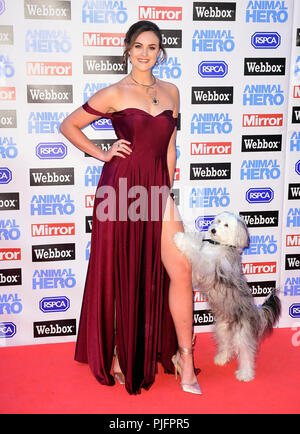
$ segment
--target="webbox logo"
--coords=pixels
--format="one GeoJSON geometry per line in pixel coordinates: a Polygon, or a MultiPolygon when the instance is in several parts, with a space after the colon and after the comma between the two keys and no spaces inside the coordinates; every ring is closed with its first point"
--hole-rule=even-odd
{"type": "Polygon", "coordinates": [[[24,15],[25,19],[36,19],[43,20],[41,19],[58,20],[71,20],[71,2],[68,0],[38,0],[40,1],[32,0],[24,0],[24,15]]]}
{"type": "Polygon", "coordinates": [[[223,2],[193,2],[193,20],[200,21],[235,21],[236,17],[236,3],[223,2]]]}

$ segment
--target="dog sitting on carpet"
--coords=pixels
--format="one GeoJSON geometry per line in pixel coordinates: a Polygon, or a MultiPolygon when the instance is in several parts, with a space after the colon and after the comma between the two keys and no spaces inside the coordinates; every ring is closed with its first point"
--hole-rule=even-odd
{"type": "Polygon", "coordinates": [[[244,221],[239,217],[228,212],[224,212],[216,216],[208,230],[208,237],[204,238],[202,232],[195,233],[177,232],[174,236],[174,242],[179,249],[187,258],[190,262],[192,267],[192,279],[193,287],[199,289],[207,298],[215,320],[215,337],[217,345],[217,353],[214,359],[215,364],[224,365],[237,355],[238,361],[238,368],[235,373],[238,380],[243,381],[249,381],[253,379],[255,374],[255,359],[259,341],[267,334],[271,332],[281,313],[281,302],[274,291],[259,309],[255,304],[250,289],[242,270],[241,257],[243,249],[249,245],[249,233],[244,221]]]}

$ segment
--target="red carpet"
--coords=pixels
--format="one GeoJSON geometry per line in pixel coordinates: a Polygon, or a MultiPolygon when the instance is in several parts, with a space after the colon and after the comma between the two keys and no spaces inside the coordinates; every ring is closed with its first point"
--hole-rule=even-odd
{"type": "Polygon", "coordinates": [[[88,366],[73,361],[75,343],[48,344],[29,346],[0,348],[0,414],[32,414],[45,413],[50,414],[89,413],[112,414],[146,414],[248,413],[274,413],[283,414],[300,412],[300,341],[299,337],[292,342],[292,338],[296,332],[290,329],[275,329],[273,334],[262,343],[258,354],[256,378],[252,382],[244,383],[236,380],[234,374],[237,364],[235,360],[224,367],[216,367],[213,362],[215,347],[211,333],[198,334],[195,355],[196,366],[202,368],[198,378],[203,394],[198,396],[182,392],[174,376],[164,374],[160,366],[156,381],[149,391],[143,391],[141,395],[133,396],[128,395],[123,386],[118,384],[112,387],[100,386],[92,375],[88,366]],[[299,343],[296,347],[293,342],[299,343]]]}

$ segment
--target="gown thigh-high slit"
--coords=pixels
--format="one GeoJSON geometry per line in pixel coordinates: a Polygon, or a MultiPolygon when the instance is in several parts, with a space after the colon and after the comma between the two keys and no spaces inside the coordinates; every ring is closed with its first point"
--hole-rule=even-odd
{"type": "Polygon", "coordinates": [[[153,384],[158,368],[157,363],[161,362],[166,373],[175,373],[171,358],[177,349],[177,340],[175,330],[168,303],[169,287],[169,278],[161,260],[161,236],[164,207],[170,184],[167,163],[167,152],[169,141],[176,123],[171,110],[165,110],[155,116],[136,108],[129,108],[110,114],[104,114],[91,109],[87,103],[82,107],[90,113],[110,118],[117,137],[125,139],[131,142],[132,153],[124,159],[116,156],[104,164],[95,196],[93,212],[90,257],[87,272],[75,353],[75,361],[88,363],[96,379],[103,385],[113,385],[115,381],[111,371],[115,346],[117,352],[120,366],[125,378],[125,387],[129,394],[141,394],[141,388],[147,389],[153,384]],[[110,215],[108,219],[102,218],[106,211],[110,215]],[[162,194],[156,194],[159,188],[162,194]]]}

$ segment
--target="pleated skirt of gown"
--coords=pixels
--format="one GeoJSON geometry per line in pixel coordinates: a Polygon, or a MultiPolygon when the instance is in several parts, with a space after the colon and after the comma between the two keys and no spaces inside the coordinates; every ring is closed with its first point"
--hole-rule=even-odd
{"type": "MultiPolygon", "coordinates": [[[[175,373],[171,358],[177,349],[177,340],[173,321],[169,309],[169,278],[161,261],[161,240],[163,204],[160,204],[159,218],[156,222],[150,219],[118,221],[118,212],[116,221],[100,221],[97,217],[97,209],[100,199],[96,197],[93,211],[91,249],[80,319],[75,355],[75,360],[88,363],[96,379],[103,385],[113,385],[115,381],[111,373],[114,350],[116,346],[121,369],[126,379],[125,386],[129,394],[140,394],[142,388],[147,389],[153,384],[158,367],[156,362],[161,362],[166,373],[175,373]]],[[[149,193],[148,210],[151,205],[150,187],[145,180],[127,178],[127,192],[131,185],[144,184],[149,193]]],[[[103,170],[98,187],[105,181],[105,170],[103,170]]],[[[161,183],[167,184],[166,169],[161,183]]],[[[127,198],[128,209],[133,201],[127,198]]],[[[120,196],[117,190],[117,203],[120,196]]]]}

